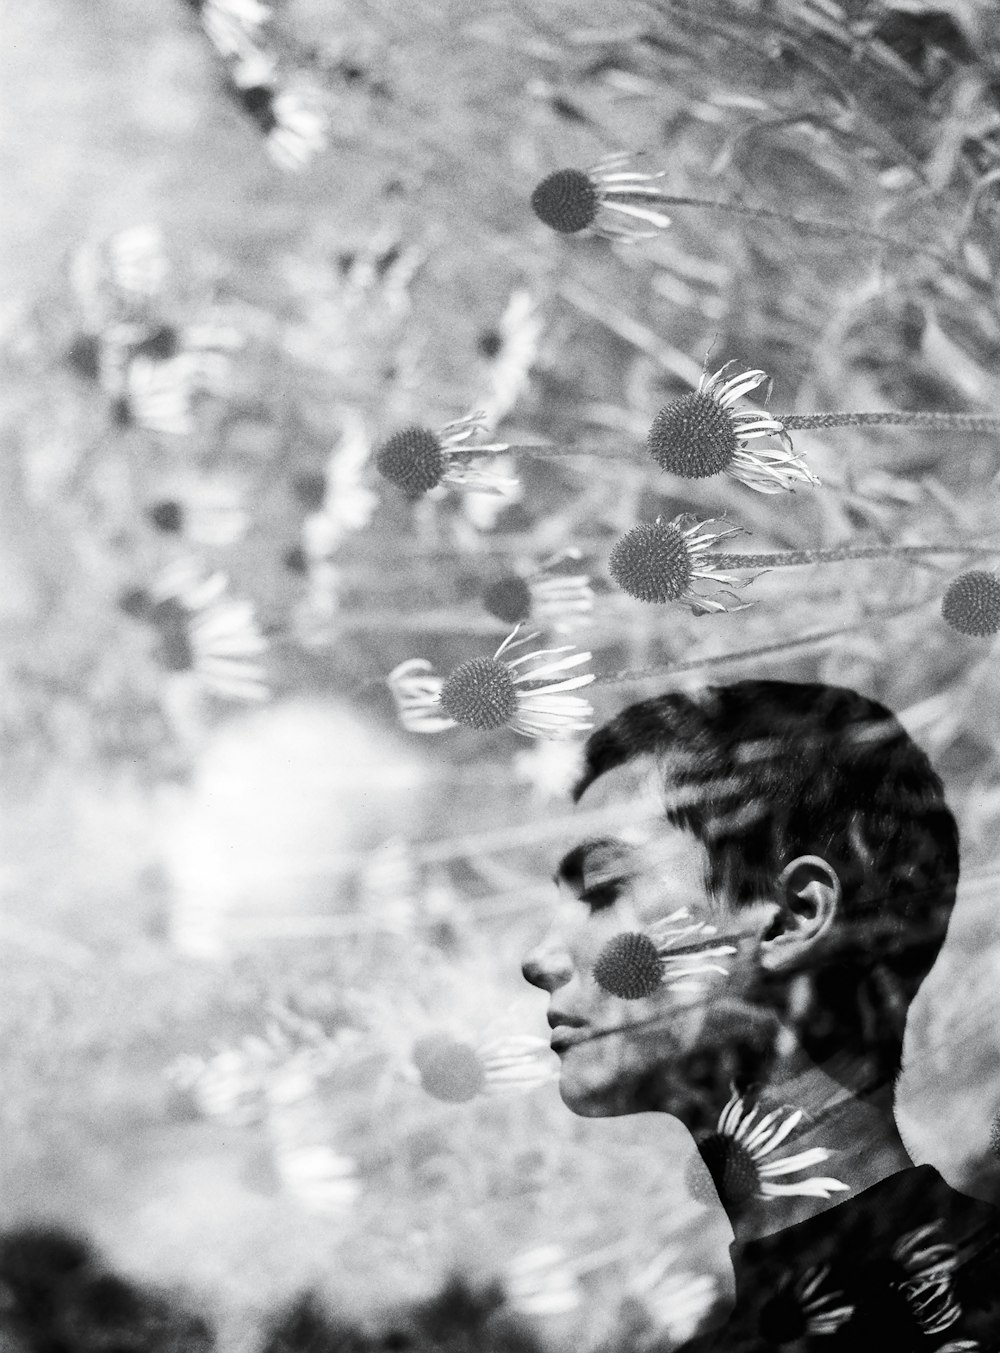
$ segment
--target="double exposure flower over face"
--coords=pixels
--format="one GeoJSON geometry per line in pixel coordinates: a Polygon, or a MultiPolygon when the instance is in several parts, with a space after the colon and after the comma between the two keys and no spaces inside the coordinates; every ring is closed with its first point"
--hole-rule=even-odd
{"type": "Polygon", "coordinates": [[[994,573],[983,570],[971,570],[961,575],[951,583],[945,593],[942,603],[942,616],[952,628],[963,634],[975,637],[986,637],[994,635],[1000,630],[1000,578],[994,573]]]}
{"type": "Polygon", "coordinates": [[[689,514],[681,514],[668,523],[658,518],[654,523],[638,525],[624,534],[612,549],[609,559],[609,572],[616,583],[629,595],[643,602],[660,604],[675,602],[688,606],[695,614],[742,610],[750,603],[741,603],[731,589],[746,586],[750,580],[720,570],[712,561],[712,553],[723,540],[740,533],[739,528],[710,532],[711,520],[700,521],[689,514]],[[696,581],[714,582],[722,588],[721,593],[706,596],[692,590],[696,581]]]}
{"type": "Polygon", "coordinates": [[[717,928],[707,923],[692,921],[688,908],[680,908],[644,931],[624,932],[611,938],[603,947],[592,969],[593,978],[604,991],[621,999],[632,1000],[648,998],[663,989],[702,995],[705,985],[704,979],[728,975],[729,968],[722,960],[737,953],[735,946],[715,943],[717,928]]]}
{"type": "Polygon", "coordinates": [[[427,661],[415,658],[397,666],[387,679],[403,726],[414,732],[437,732],[460,725],[482,731],[493,731],[506,727],[528,738],[567,738],[593,727],[593,711],[588,701],[572,693],[594,682],[593,673],[569,675],[574,669],[589,662],[592,655],[567,646],[546,650],[532,650],[515,657],[514,652],[538,638],[536,633],[520,638],[517,626],[491,658],[474,658],[454,669],[445,680],[436,676],[427,661]]]}
{"type": "Polygon", "coordinates": [[[644,173],[627,167],[636,157],[628,152],[607,156],[588,170],[568,168],[555,171],[540,182],[531,195],[532,210],[543,223],[562,235],[586,233],[617,242],[630,243],[652,237],[670,226],[670,217],[665,214],[660,203],[663,195],[657,183],[667,172],[644,173]]]}
{"type": "Polygon", "coordinates": [[[742,398],[768,380],[766,373],[760,370],[730,372],[734,363],[729,363],[710,376],[703,376],[697,390],[662,408],[655,417],[646,441],[650,456],[661,469],[684,478],[699,479],[725,473],[758,492],[772,494],[793,489],[798,484],[818,485],[818,481],[795,451],[781,421],[759,408],[739,409],[735,407],[742,398]],[[774,441],[777,445],[751,448],[750,443],[763,439],[774,441]]]}
{"type": "Polygon", "coordinates": [[[503,493],[516,486],[516,480],[501,477],[479,467],[475,462],[478,457],[501,455],[510,449],[507,443],[485,443],[475,440],[483,430],[485,419],[482,413],[476,412],[447,424],[436,432],[417,426],[405,428],[389,437],[377,450],[374,463],[382,476],[415,499],[443,484],[479,492],[503,493]]]}
{"type": "Polygon", "coordinates": [[[715,1131],[703,1135],[698,1143],[699,1151],[724,1204],[736,1208],[754,1198],[771,1199],[792,1196],[803,1196],[828,1199],[833,1193],[849,1189],[847,1185],[833,1178],[815,1176],[787,1182],[787,1177],[824,1163],[832,1154],[826,1147],[813,1147],[795,1154],[772,1155],[794,1132],[805,1116],[803,1110],[779,1109],[761,1116],[759,1106],[750,1108],[744,1098],[734,1091],[721,1113],[715,1131]]]}

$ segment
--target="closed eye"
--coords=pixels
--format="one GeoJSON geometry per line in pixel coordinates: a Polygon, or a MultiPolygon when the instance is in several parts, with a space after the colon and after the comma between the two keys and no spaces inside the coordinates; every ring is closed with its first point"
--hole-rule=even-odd
{"type": "Polygon", "coordinates": [[[582,891],[579,896],[581,901],[590,907],[592,911],[599,911],[609,908],[615,904],[620,896],[623,879],[613,879],[602,882],[582,891]]]}

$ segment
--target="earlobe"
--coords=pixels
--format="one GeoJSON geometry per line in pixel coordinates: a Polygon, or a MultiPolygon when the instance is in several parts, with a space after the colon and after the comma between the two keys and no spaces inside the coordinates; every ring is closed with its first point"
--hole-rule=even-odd
{"type": "Polygon", "coordinates": [[[777,897],[778,909],[760,948],[761,963],[770,971],[778,971],[801,964],[825,937],[839,912],[842,893],[840,881],[836,871],[819,856],[799,856],[786,865],[777,881],[777,897]]]}

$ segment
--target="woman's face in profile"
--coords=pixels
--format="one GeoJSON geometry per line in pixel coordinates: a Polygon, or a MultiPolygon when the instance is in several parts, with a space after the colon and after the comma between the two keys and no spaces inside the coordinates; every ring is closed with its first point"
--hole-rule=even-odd
{"type": "Polygon", "coordinates": [[[708,857],[700,841],[665,820],[661,782],[655,762],[645,756],[603,775],[582,795],[579,814],[608,810],[598,835],[583,835],[563,857],[556,873],[557,902],[546,934],[524,959],[525,979],[550,993],[548,1017],[553,1047],[561,1062],[560,1091],[565,1104],[581,1116],[607,1116],[651,1108],[637,1098],[640,1085],[655,1070],[664,1092],[663,1108],[684,1117],[692,1062],[718,1055],[754,1014],[740,998],[755,967],[753,957],[765,919],[755,910],[736,913],[712,896],[707,885],[708,857]]]}

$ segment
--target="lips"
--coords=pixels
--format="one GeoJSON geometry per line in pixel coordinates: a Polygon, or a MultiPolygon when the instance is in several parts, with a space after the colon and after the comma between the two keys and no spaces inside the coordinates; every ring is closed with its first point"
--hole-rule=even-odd
{"type": "Polygon", "coordinates": [[[579,1017],[557,1011],[550,1011],[547,1016],[547,1020],[553,1031],[550,1041],[551,1049],[558,1053],[571,1046],[588,1038],[587,1022],[579,1017]]]}

